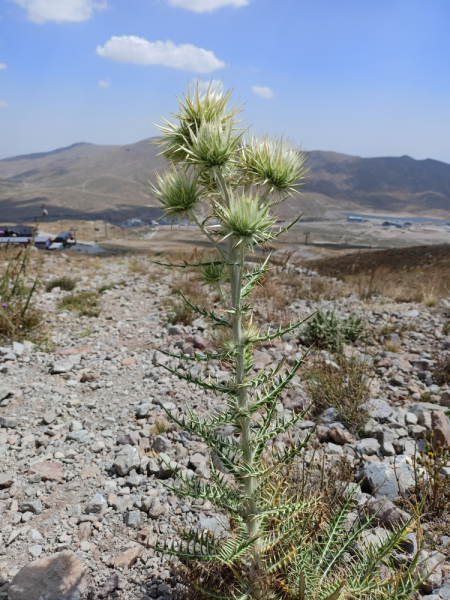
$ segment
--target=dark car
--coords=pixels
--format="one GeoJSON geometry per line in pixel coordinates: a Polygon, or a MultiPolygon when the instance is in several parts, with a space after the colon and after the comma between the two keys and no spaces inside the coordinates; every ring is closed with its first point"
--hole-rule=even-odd
{"type": "Polygon", "coordinates": [[[68,232],[61,232],[57,237],[52,240],[52,243],[59,243],[66,247],[75,243],[74,237],[73,237],[72,233],[68,232]]]}

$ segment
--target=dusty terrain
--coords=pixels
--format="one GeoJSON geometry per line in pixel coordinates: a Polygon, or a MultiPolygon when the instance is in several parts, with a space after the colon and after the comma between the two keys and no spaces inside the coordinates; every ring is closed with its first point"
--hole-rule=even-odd
{"type": "MultiPolygon", "coordinates": [[[[168,561],[151,548],[158,540],[175,539],[179,528],[188,524],[216,530],[227,527],[227,519],[208,503],[183,501],[166,489],[162,483],[176,480],[161,460],[161,452],[175,470],[208,480],[209,460],[207,447],[175,427],[164,430],[159,402],[179,414],[186,411],[185,402],[201,413],[219,406],[222,400],[180,381],[155,363],[178,364],[181,369],[192,369],[188,361],[167,359],[158,349],[191,355],[194,347],[199,351],[212,344],[212,333],[204,322],[195,320],[189,325],[170,326],[165,301],[171,294],[172,275],[149,263],[148,257],[71,257],[63,253],[39,255],[44,258],[43,283],[63,274],[78,279],[77,291],[96,291],[101,285],[110,287],[102,292],[100,317],[82,317],[56,306],[67,293],[54,289],[50,294],[40,290],[37,303],[46,313],[50,345],[38,348],[29,343],[0,347],[0,597],[5,599],[12,579],[26,563],[66,549],[73,551],[86,570],[90,598],[110,593],[117,598],[169,598],[177,591],[184,597],[168,561]],[[105,582],[115,580],[115,591],[105,592],[105,582]]],[[[287,307],[291,319],[306,316],[320,306],[335,307],[340,315],[361,314],[372,337],[368,346],[347,347],[346,352],[374,363],[375,369],[365,438],[345,436],[346,428],[330,409],[322,415],[319,446],[331,464],[345,455],[352,464],[378,470],[379,483],[373,487],[374,496],[395,498],[394,460],[401,464],[415,452],[415,442],[434,425],[434,411],[447,411],[450,405],[449,384],[437,384],[431,376],[436,355],[450,356],[450,294],[438,298],[434,307],[418,302],[398,302],[379,296],[363,301],[336,282],[295,264],[285,266],[306,285],[338,290],[334,300],[319,294],[314,297],[299,291],[287,307]]],[[[285,355],[289,364],[306,348],[301,333],[287,336],[282,343],[259,350],[256,368],[264,368],[285,355]]],[[[430,587],[450,594],[447,538],[441,534],[432,540],[443,561],[430,587]]],[[[278,409],[289,418],[297,400],[307,396],[302,373],[278,409]]],[[[206,372],[221,381],[229,376],[223,365],[212,363],[206,372]]],[[[294,432],[296,436],[313,425],[309,420],[294,432]]],[[[369,498],[367,487],[359,496],[361,503],[369,498]]],[[[407,470],[402,473],[407,486],[411,476],[407,470]]]]}

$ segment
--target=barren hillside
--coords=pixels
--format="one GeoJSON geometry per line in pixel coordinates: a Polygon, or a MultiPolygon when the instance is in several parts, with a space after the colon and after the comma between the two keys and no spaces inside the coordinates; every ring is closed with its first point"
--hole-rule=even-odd
{"type": "MultiPolygon", "coordinates": [[[[0,211],[9,221],[34,218],[38,205],[44,203],[50,208],[51,218],[105,218],[115,223],[127,217],[149,215],[148,206],[152,201],[147,182],[154,179],[155,171],[164,169],[165,164],[151,140],[145,140],[137,143],[123,146],[104,146],[82,143],[50,152],[14,157],[0,161],[0,211]]],[[[336,218],[343,212],[414,215],[441,218],[450,218],[450,165],[430,159],[418,161],[406,156],[398,158],[361,158],[330,152],[314,151],[309,153],[307,161],[309,171],[303,197],[284,204],[281,209],[281,217],[288,217],[298,213],[299,209],[305,212],[305,218],[336,218]]]]}

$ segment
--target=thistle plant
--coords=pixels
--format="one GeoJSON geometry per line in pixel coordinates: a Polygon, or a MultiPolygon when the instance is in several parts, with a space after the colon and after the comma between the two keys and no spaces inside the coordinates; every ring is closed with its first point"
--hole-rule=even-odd
{"type": "MultiPolygon", "coordinates": [[[[235,106],[229,108],[230,93],[222,94],[210,88],[202,94],[198,87],[184,96],[174,122],[165,121],[162,127],[161,152],[172,164],[166,174],[158,177],[153,193],[168,218],[195,222],[212,247],[212,255],[201,262],[159,263],[167,267],[199,268],[201,284],[218,291],[221,302],[220,310],[209,310],[198,306],[183,295],[183,299],[195,313],[209,321],[212,327],[227,329],[229,341],[215,352],[195,353],[193,357],[165,353],[175,360],[218,361],[229,363],[230,379],[224,384],[169,366],[160,365],[181,379],[221,396],[227,408],[198,417],[187,407],[188,416],[176,416],[163,406],[168,418],[182,429],[206,442],[217,461],[210,460],[211,479],[207,484],[198,479],[190,479],[177,472],[178,485],[167,484],[178,495],[210,501],[230,515],[233,527],[227,536],[215,536],[209,531],[185,530],[179,544],[167,542],[156,550],[175,556],[190,564],[190,578],[195,588],[208,597],[227,599],[306,598],[337,599],[344,588],[340,556],[330,573],[311,579],[314,589],[302,586],[310,580],[300,567],[292,568],[304,544],[309,544],[319,525],[319,499],[298,497],[286,483],[286,473],[307,444],[312,433],[280,450],[273,443],[278,435],[292,429],[306,414],[294,414],[291,418],[280,417],[276,409],[281,396],[292,383],[304,357],[288,368],[283,360],[276,366],[259,373],[253,371],[253,350],[256,345],[278,339],[302,325],[302,320],[274,330],[258,331],[252,321],[251,292],[269,270],[269,258],[254,268],[245,260],[248,254],[270,245],[298,221],[299,217],[283,228],[277,227],[275,207],[297,192],[305,177],[305,156],[286,141],[245,135],[236,119],[240,109],[235,106]]],[[[336,546],[336,541],[322,548],[322,563],[327,565],[336,546]]],[[[340,528],[330,531],[335,537],[340,528]]]]}

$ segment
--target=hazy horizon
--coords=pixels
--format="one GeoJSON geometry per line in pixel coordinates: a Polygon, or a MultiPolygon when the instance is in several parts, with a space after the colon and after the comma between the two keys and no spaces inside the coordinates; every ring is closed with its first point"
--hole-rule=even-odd
{"type": "MultiPolygon", "coordinates": [[[[159,137],[157,135],[135,141],[117,144],[112,143],[110,144],[104,144],[87,141],[82,141],[74,142],[65,146],[43,150],[38,150],[24,154],[22,154],[0,157],[0,161],[5,160],[16,159],[21,157],[25,157],[36,154],[48,154],[69,148],[75,146],[84,144],[102,146],[129,146],[159,137]]],[[[391,155],[387,155],[383,156],[379,155],[373,156],[365,156],[354,154],[350,154],[334,150],[313,148],[314,149],[308,149],[302,148],[302,151],[306,152],[307,154],[313,152],[324,152],[326,153],[331,152],[337,154],[341,154],[358,158],[374,158],[372,159],[381,158],[398,158],[407,157],[419,161],[430,160],[446,164],[450,164],[450,161],[442,161],[433,157],[429,157],[418,159],[407,154],[395,156],[391,155]]]]}

